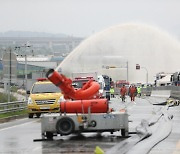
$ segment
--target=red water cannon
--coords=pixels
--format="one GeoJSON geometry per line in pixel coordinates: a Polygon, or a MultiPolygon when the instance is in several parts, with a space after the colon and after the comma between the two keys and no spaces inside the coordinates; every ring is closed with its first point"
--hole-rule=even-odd
{"type": "Polygon", "coordinates": [[[51,69],[46,73],[46,77],[53,83],[60,88],[62,92],[64,95],[65,99],[70,99],[68,98],[75,100],[79,100],[92,99],[98,92],[100,87],[99,83],[96,82],[92,80],[90,80],[80,89],[75,90],[73,86],[72,85],[72,80],[68,78],[62,74],[60,74],[56,71],[54,69],[51,69]]]}

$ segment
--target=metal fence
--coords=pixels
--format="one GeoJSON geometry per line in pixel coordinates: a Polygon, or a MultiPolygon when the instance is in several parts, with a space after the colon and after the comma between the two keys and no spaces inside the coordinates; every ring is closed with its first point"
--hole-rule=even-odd
{"type": "Polygon", "coordinates": [[[21,110],[27,109],[27,101],[14,101],[16,102],[12,102],[0,103],[0,114],[5,113],[19,111],[23,111],[21,110]]]}

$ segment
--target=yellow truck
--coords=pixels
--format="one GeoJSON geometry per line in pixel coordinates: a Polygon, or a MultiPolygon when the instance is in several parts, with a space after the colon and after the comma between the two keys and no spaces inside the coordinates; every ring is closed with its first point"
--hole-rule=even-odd
{"type": "Polygon", "coordinates": [[[42,79],[38,79],[38,81],[34,83],[30,91],[26,92],[29,94],[28,101],[28,112],[29,118],[33,118],[34,114],[39,118],[41,114],[42,113],[55,112],[59,112],[59,103],[63,98],[63,96],[59,88],[54,85],[53,83],[48,80],[44,78],[40,78],[42,79]]]}

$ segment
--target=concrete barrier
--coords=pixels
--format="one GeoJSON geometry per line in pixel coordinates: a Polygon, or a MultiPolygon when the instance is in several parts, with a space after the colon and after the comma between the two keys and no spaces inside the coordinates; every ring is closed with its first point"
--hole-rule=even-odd
{"type": "Polygon", "coordinates": [[[174,98],[180,100],[180,91],[171,91],[171,96],[169,97],[174,98]]]}
{"type": "Polygon", "coordinates": [[[151,97],[155,97],[168,98],[171,96],[171,90],[152,90],[151,95],[151,97]]]}
{"type": "Polygon", "coordinates": [[[154,87],[142,88],[142,95],[150,96],[159,97],[163,97],[167,98],[171,97],[169,98],[179,99],[180,101],[180,86],[162,86],[160,87],[154,87]]]}

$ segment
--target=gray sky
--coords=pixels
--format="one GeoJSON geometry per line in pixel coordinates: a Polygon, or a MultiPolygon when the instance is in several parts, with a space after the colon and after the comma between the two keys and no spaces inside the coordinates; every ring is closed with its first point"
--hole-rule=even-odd
{"type": "Polygon", "coordinates": [[[138,23],[149,24],[153,26],[156,26],[166,31],[179,38],[180,38],[180,0],[0,0],[0,32],[10,31],[9,30],[46,32],[55,33],[64,33],[69,35],[86,37],[90,35],[95,32],[97,32],[109,27],[117,24],[128,23],[138,23]]]}

